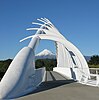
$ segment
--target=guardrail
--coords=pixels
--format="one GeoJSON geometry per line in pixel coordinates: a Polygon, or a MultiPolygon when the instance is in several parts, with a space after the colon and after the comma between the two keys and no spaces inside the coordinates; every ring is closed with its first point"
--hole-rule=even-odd
{"type": "Polygon", "coordinates": [[[94,81],[92,82],[96,81],[95,84],[97,86],[99,86],[99,68],[89,68],[90,72],[90,80],[94,81]]]}
{"type": "MultiPolygon", "coordinates": [[[[81,83],[92,86],[96,86],[99,87],[99,68],[89,68],[90,74],[89,75],[85,75],[85,76],[89,76],[88,77],[85,82],[81,82],[80,80],[80,84],[81,83]]],[[[80,69],[79,71],[82,73],[83,73],[80,69]]]]}
{"type": "Polygon", "coordinates": [[[89,68],[90,72],[90,73],[94,74],[98,74],[99,76],[99,68],[89,68]]]}

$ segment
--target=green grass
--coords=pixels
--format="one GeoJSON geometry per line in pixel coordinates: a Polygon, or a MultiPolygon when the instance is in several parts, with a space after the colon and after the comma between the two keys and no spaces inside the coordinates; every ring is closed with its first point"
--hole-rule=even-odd
{"type": "Polygon", "coordinates": [[[91,68],[99,68],[99,65],[88,65],[90,69],[91,68]]]}

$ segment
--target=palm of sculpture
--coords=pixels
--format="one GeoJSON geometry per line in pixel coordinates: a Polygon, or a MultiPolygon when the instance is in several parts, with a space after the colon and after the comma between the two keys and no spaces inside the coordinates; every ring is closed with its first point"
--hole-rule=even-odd
{"type": "Polygon", "coordinates": [[[72,79],[76,80],[80,82],[86,82],[87,78],[88,79],[90,72],[89,74],[89,69],[86,61],[83,56],[77,48],[60,34],[60,33],[55,27],[49,20],[45,18],[40,18],[42,19],[37,19],[42,23],[34,23],[34,22],[31,24],[35,24],[40,25],[40,28],[30,28],[26,30],[37,30],[36,34],[25,38],[19,41],[21,42],[29,38],[32,38],[28,46],[19,51],[19,52],[14,59],[8,69],[0,83],[0,98],[4,98],[6,99],[18,97],[26,94],[36,89],[37,86],[41,84],[41,82],[45,80],[45,72],[46,74],[45,68],[40,69],[36,70],[35,67],[35,54],[34,52],[36,47],[39,43],[40,40],[45,39],[51,40],[55,42],[56,43],[57,61],[57,67],[52,70],[55,71],[59,73],[72,79]]]}

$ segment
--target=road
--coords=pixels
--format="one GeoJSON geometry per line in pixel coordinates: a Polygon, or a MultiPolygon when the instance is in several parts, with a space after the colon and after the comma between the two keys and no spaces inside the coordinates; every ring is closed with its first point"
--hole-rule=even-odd
{"type": "Polygon", "coordinates": [[[99,100],[99,88],[95,87],[88,86],[80,84],[76,82],[75,82],[72,80],[67,79],[61,75],[55,72],[49,71],[48,71],[46,75],[46,82],[42,83],[37,89],[37,90],[32,93],[27,95],[23,97],[18,98],[17,100],[99,100]]]}

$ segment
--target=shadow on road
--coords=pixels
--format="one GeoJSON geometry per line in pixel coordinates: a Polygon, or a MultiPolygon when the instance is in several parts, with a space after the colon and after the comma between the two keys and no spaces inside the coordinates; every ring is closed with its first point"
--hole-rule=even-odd
{"type": "Polygon", "coordinates": [[[36,90],[26,95],[29,95],[41,92],[45,91],[56,88],[63,85],[70,84],[76,82],[76,81],[69,79],[65,79],[67,78],[63,76],[56,72],[51,71],[47,71],[46,76],[45,82],[43,82],[38,86],[36,90]]]}
{"type": "Polygon", "coordinates": [[[39,87],[37,87],[37,89],[31,93],[29,94],[33,94],[44,91],[58,87],[64,85],[73,83],[76,81],[69,79],[65,79],[67,78],[63,76],[56,72],[51,71],[47,71],[46,75],[46,79],[45,82],[41,83],[39,87]]]}
{"type": "Polygon", "coordinates": [[[58,87],[63,85],[70,84],[76,82],[73,80],[56,80],[54,81],[49,81],[41,83],[41,84],[35,91],[30,94],[32,94],[44,91],[58,87]]]}

